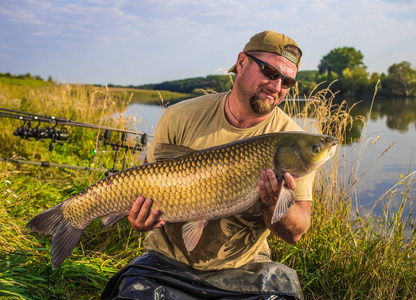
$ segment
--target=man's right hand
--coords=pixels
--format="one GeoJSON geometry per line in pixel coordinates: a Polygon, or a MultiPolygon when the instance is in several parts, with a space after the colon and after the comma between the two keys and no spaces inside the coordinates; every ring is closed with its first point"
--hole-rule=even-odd
{"type": "Polygon", "coordinates": [[[153,229],[159,228],[165,225],[165,221],[158,221],[159,212],[156,210],[151,211],[152,202],[153,202],[150,198],[146,199],[142,196],[139,196],[133,205],[129,213],[128,219],[132,228],[136,231],[140,232],[144,232],[149,231],[153,229]]]}

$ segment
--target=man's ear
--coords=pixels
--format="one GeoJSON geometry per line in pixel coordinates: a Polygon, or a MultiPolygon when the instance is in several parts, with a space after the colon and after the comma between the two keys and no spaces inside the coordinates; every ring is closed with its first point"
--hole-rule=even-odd
{"type": "Polygon", "coordinates": [[[238,73],[242,72],[245,67],[246,67],[248,62],[248,58],[245,54],[244,52],[240,52],[237,59],[236,68],[238,73]]]}

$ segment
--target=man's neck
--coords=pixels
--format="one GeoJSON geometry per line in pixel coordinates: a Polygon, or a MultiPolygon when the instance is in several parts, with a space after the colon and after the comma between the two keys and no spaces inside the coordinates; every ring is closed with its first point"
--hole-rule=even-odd
{"type": "Polygon", "coordinates": [[[225,116],[230,125],[239,128],[249,128],[255,126],[260,123],[267,118],[270,114],[263,115],[259,115],[254,112],[248,104],[246,108],[232,92],[229,93],[225,102],[225,116]]]}

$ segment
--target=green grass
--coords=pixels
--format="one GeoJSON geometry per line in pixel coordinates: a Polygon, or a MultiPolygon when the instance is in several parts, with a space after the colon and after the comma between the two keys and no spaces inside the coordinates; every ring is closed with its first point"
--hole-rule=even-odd
{"type": "MultiPolygon", "coordinates": [[[[330,164],[319,170],[316,180],[311,227],[300,242],[296,244],[286,244],[276,238],[271,238],[272,252],[274,258],[297,270],[307,299],[416,299],[416,224],[414,215],[404,215],[403,211],[414,211],[416,202],[412,193],[415,189],[415,172],[408,174],[401,182],[404,186],[400,205],[392,212],[390,208],[393,190],[386,192],[380,200],[386,206],[381,216],[361,213],[355,206],[354,185],[357,181],[353,177],[350,185],[341,185],[343,174],[339,174],[339,167],[342,163],[339,156],[333,158],[330,164]]],[[[327,89],[311,96],[301,111],[298,105],[288,104],[287,110],[306,122],[312,130],[334,135],[344,143],[353,122],[362,122],[364,126],[361,139],[358,143],[358,147],[367,143],[365,117],[352,118],[350,112],[352,108],[344,102],[339,105],[333,105],[334,94],[327,89]]],[[[351,166],[352,170],[359,169],[360,159],[351,166]]]]}
{"type": "MultiPolygon", "coordinates": [[[[340,186],[337,179],[342,177],[337,168],[343,162],[334,157],[330,163],[320,170],[316,181],[311,228],[297,244],[287,244],[274,237],[269,237],[273,258],[297,270],[307,299],[416,299],[416,262],[415,258],[416,240],[415,217],[402,214],[407,207],[414,211],[415,199],[411,198],[410,191],[415,189],[413,174],[403,178],[401,184],[405,187],[401,204],[393,211],[388,207],[392,192],[388,191],[382,199],[386,204],[385,213],[379,217],[364,215],[354,208],[353,186],[340,186]]],[[[52,271],[50,263],[50,238],[31,232],[25,228],[26,223],[36,214],[78,192],[104,176],[100,173],[0,163],[0,299],[98,299],[109,278],[135,257],[143,253],[143,235],[131,230],[126,220],[103,232],[99,219],[94,221],[82,237],[81,243],[57,270],[52,271]]],[[[128,120],[111,120],[108,116],[117,111],[122,111],[131,99],[130,91],[121,91],[77,85],[53,85],[35,86],[0,82],[0,89],[5,92],[0,96],[0,106],[43,114],[54,115],[79,121],[123,128],[130,126],[128,120]]],[[[2,118],[2,128],[0,132],[1,156],[32,160],[108,168],[112,167],[112,155],[104,153],[93,154],[92,150],[97,148],[98,136],[97,131],[80,128],[68,128],[71,138],[62,145],[56,145],[54,151],[48,151],[48,142],[22,140],[12,134],[21,121],[2,118]]],[[[352,108],[345,105],[332,105],[333,95],[329,89],[315,94],[301,107],[296,104],[296,97],[284,107],[291,114],[301,119],[311,130],[334,134],[341,140],[345,140],[352,122],[365,122],[364,118],[352,118],[349,113],[352,108]]],[[[130,164],[140,164],[136,157],[130,154],[125,157],[121,154],[117,164],[119,168],[124,158],[130,164]]]]}
{"type": "MultiPolygon", "coordinates": [[[[79,245],[61,269],[52,272],[50,264],[50,238],[35,234],[25,228],[26,223],[34,216],[45,209],[84,189],[105,175],[95,172],[83,172],[66,169],[45,168],[27,165],[19,165],[1,162],[0,167],[0,229],[2,233],[0,237],[0,299],[97,299],[109,278],[132,259],[142,253],[143,249],[140,235],[132,231],[124,220],[109,230],[103,232],[99,221],[93,223],[87,230],[79,245]]],[[[126,128],[129,121],[124,119],[112,120],[107,115],[123,110],[128,100],[119,98],[119,94],[86,86],[52,85],[35,87],[24,80],[20,80],[19,85],[0,83],[0,89],[5,91],[0,100],[0,107],[22,110],[40,114],[52,115],[73,120],[122,128],[126,128]]],[[[47,161],[62,164],[86,166],[108,169],[114,165],[112,153],[93,153],[93,149],[98,149],[99,136],[96,130],[74,127],[67,127],[71,137],[62,145],[55,145],[53,152],[48,150],[49,141],[29,141],[13,136],[13,131],[23,123],[17,120],[2,118],[2,129],[0,133],[0,156],[4,157],[37,161],[47,161]]],[[[141,164],[130,151],[126,157],[123,150],[119,155],[116,167],[120,168],[124,159],[129,164],[141,164]]],[[[118,142],[119,134],[112,134],[111,141],[118,142]]],[[[112,150],[108,147],[101,147],[105,150],[112,150]]]]}

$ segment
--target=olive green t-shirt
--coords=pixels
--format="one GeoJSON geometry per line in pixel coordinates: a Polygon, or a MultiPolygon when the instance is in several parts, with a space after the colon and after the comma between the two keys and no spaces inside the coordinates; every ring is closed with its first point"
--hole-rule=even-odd
{"type": "MultiPolygon", "coordinates": [[[[270,261],[268,255],[269,251],[267,237],[270,233],[263,220],[259,201],[253,207],[237,215],[209,221],[204,230],[200,240],[194,250],[189,253],[185,247],[182,236],[182,227],[184,223],[168,223],[162,228],[149,232],[145,240],[145,248],[149,250],[155,250],[171,258],[201,270],[211,270],[233,268],[237,268],[252,260],[259,261],[270,261]]],[[[278,107],[265,120],[253,127],[245,129],[236,128],[229,124],[225,117],[224,109],[228,92],[219,94],[211,94],[180,102],[167,108],[157,126],[154,138],[147,152],[148,162],[154,162],[154,146],[158,143],[166,143],[185,146],[197,150],[208,148],[254,136],[273,132],[288,131],[302,131],[299,126],[278,107]]],[[[314,176],[314,172],[297,181],[295,193],[297,201],[312,201],[312,188],[314,176]]]]}

